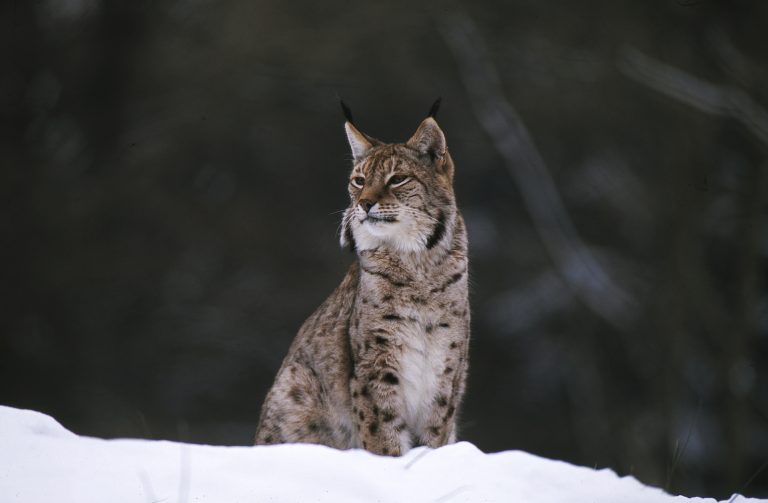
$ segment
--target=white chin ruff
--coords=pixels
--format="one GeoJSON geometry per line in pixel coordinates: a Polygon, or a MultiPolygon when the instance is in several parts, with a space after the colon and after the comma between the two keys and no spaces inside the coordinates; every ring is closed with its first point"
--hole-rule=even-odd
{"type": "Polygon", "coordinates": [[[353,227],[353,234],[358,250],[364,250],[373,249],[383,246],[388,247],[403,252],[412,252],[424,249],[424,238],[417,233],[407,222],[400,221],[394,222],[358,222],[353,227]]]}

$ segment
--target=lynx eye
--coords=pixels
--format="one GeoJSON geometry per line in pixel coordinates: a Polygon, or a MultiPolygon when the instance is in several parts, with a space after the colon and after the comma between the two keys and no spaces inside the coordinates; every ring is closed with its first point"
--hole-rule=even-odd
{"type": "Polygon", "coordinates": [[[395,175],[391,177],[390,177],[388,181],[388,184],[392,187],[398,187],[406,183],[410,178],[406,176],[402,175],[395,175]]]}
{"type": "Polygon", "coordinates": [[[365,178],[360,176],[358,176],[351,179],[350,183],[354,186],[358,188],[362,188],[365,182],[365,178]]]}

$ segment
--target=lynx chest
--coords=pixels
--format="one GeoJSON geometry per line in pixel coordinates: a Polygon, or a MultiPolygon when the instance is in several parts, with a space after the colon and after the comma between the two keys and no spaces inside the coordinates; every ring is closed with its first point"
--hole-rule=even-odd
{"type": "Polygon", "coordinates": [[[374,346],[375,355],[371,356],[375,364],[392,370],[397,379],[399,399],[403,409],[403,418],[410,431],[421,432],[430,427],[435,404],[446,403],[452,395],[454,377],[468,333],[466,263],[448,263],[445,268],[432,275],[411,275],[411,281],[402,281],[390,272],[386,278],[381,274],[371,274],[361,286],[362,299],[360,312],[363,325],[360,334],[373,333],[378,334],[368,346],[374,346]]]}

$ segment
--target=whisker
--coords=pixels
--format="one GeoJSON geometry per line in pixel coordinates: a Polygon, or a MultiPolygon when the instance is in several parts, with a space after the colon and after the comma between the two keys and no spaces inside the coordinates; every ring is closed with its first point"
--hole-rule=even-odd
{"type": "Polygon", "coordinates": [[[429,215],[425,212],[408,207],[405,208],[406,213],[412,214],[417,217],[421,217],[426,219],[433,223],[437,224],[440,220],[429,215]]]}
{"type": "MultiPolygon", "coordinates": [[[[341,235],[342,230],[345,224],[349,223],[348,222],[351,218],[351,213],[344,213],[344,215],[336,229],[336,235],[341,235]]],[[[341,212],[346,212],[346,208],[345,210],[341,210],[341,212]]],[[[337,213],[339,212],[334,212],[337,213]]]]}

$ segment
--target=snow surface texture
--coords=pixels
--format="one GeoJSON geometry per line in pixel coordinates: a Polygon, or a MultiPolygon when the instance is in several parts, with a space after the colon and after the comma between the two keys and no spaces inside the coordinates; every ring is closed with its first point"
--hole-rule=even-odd
{"type": "MultiPolygon", "coordinates": [[[[485,454],[469,443],[463,442],[435,450],[417,448],[400,458],[380,457],[361,450],[341,451],[321,446],[296,444],[264,447],[220,447],[145,440],[106,440],[77,436],[64,428],[52,418],[37,412],[0,406],[0,502],[70,502],[191,503],[208,502],[223,503],[310,502],[453,503],[457,502],[598,503],[715,502],[711,499],[674,497],[658,489],[644,486],[632,477],[620,478],[611,470],[594,470],[538,457],[519,451],[485,454]]],[[[755,502],[759,500],[737,497],[737,503],[755,502]]]]}

